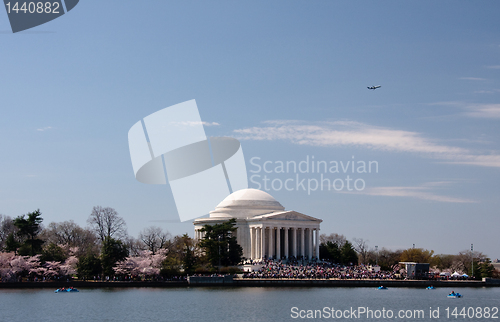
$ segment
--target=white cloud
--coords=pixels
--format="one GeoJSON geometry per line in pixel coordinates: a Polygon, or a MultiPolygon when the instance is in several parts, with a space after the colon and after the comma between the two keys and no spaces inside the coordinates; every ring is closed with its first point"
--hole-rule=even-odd
{"type": "Polygon", "coordinates": [[[468,116],[480,118],[500,118],[500,104],[470,104],[465,107],[466,111],[465,114],[468,116]]]}
{"type": "Polygon", "coordinates": [[[475,165],[490,167],[500,167],[500,155],[496,154],[492,154],[494,155],[462,155],[460,159],[455,160],[447,162],[446,163],[454,164],[475,165]]]}
{"type": "Polygon", "coordinates": [[[465,152],[463,149],[436,144],[414,132],[377,127],[357,122],[348,121],[334,122],[319,122],[311,124],[299,123],[295,121],[292,123],[284,123],[274,126],[260,127],[256,127],[234,130],[239,134],[239,138],[243,140],[288,140],[295,144],[327,147],[334,146],[360,146],[379,150],[405,152],[438,153],[460,154],[465,152]]]}
{"type": "Polygon", "coordinates": [[[476,165],[491,167],[500,167],[500,154],[482,155],[466,149],[442,144],[436,141],[425,137],[419,133],[373,126],[353,121],[323,122],[310,123],[295,121],[274,123],[268,121],[266,126],[233,130],[237,133],[237,138],[244,140],[264,140],[268,141],[281,140],[289,141],[295,144],[324,147],[333,147],[348,146],[365,148],[382,151],[415,153],[423,156],[442,160],[449,163],[476,165]]]}
{"type": "Polygon", "coordinates": [[[440,195],[433,192],[437,186],[438,187],[449,184],[449,182],[430,182],[424,184],[420,186],[404,186],[382,187],[378,187],[368,188],[360,192],[356,192],[356,193],[374,196],[403,197],[414,198],[433,201],[453,203],[473,203],[478,202],[474,200],[440,195]]]}
{"type": "Polygon", "coordinates": [[[41,132],[52,129],[52,127],[48,126],[49,127],[39,128],[38,127],[37,131],[41,131],[41,132]]]}
{"type": "Polygon", "coordinates": [[[487,66],[487,68],[492,69],[500,69],[500,65],[493,65],[491,66],[487,66]]]}
{"type": "MultiPolygon", "coordinates": [[[[452,106],[463,110],[462,116],[463,115],[470,117],[481,118],[500,118],[500,104],[471,103],[469,103],[458,101],[450,101],[448,102],[440,102],[429,104],[431,105],[452,106]]],[[[498,91],[497,89],[493,91],[498,91]]]]}
{"type": "Polygon", "coordinates": [[[208,126],[220,126],[220,124],[216,122],[202,122],[203,125],[208,126]]]}

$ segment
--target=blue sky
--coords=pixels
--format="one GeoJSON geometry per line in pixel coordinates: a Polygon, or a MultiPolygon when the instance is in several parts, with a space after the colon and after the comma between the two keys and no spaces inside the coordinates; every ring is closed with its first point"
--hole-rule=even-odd
{"type": "MultiPolygon", "coordinates": [[[[139,119],[168,106],[195,98],[203,121],[218,124],[204,127],[208,136],[232,136],[240,139],[249,171],[254,169],[249,160],[257,156],[262,161],[303,161],[307,156],[326,161],[374,160],[380,164],[378,173],[355,175],[367,182],[364,191],[267,191],[288,208],[324,219],[321,232],[366,238],[371,247],[408,248],[413,244],[440,253],[456,253],[471,246],[495,259],[500,256],[497,234],[500,161],[500,23],[498,17],[500,5],[497,1],[418,1],[290,1],[214,2],[190,1],[82,1],[70,13],[41,26],[12,35],[6,13],[0,11],[0,95],[1,99],[0,138],[0,213],[14,217],[40,208],[46,223],[71,219],[83,226],[94,205],[114,207],[127,222],[130,235],[136,236],[141,229],[155,224],[175,234],[193,233],[192,223],[176,223],[178,218],[169,186],[144,185],[134,179],[127,142],[128,129],[139,119]],[[383,85],[372,92],[366,86],[383,85]]],[[[288,179],[290,175],[272,173],[269,178],[288,179]]]]}

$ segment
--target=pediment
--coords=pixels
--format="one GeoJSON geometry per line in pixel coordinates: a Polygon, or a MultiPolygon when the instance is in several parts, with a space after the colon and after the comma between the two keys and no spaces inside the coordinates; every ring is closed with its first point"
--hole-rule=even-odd
{"type": "Polygon", "coordinates": [[[295,211],[285,211],[283,212],[279,212],[262,215],[257,216],[252,218],[260,218],[270,220],[280,220],[301,221],[313,221],[322,222],[322,220],[317,218],[312,217],[295,211]]]}

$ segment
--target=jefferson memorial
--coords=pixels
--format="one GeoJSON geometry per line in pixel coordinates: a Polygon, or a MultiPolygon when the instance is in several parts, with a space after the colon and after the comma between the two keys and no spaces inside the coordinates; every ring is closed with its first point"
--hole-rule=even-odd
{"type": "Polygon", "coordinates": [[[254,189],[242,189],[231,194],[227,197],[211,212],[209,217],[196,219],[194,223],[196,241],[204,237],[203,232],[200,231],[204,225],[211,225],[219,223],[235,218],[237,230],[237,242],[243,249],[243,257],[254,260],[269,259],[285,259],[291,257],[308,259],[317,258],[319,254],[319,233],[321,220],[295,211],[288,211],[275,199],[269,194],[263,191],[254,189]]]}

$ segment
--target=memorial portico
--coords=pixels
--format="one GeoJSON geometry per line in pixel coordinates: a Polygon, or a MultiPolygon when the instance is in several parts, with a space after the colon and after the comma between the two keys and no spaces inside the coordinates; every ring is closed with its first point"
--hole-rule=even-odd
{"type": "Polygon", "coordinates": [[[285,211],[285,208],[268,193],[254,189],[244,189],[231,194],[218,205],[215,210],[211,211],[209,218],[201,218],[194,221],[195,229],[195,239],[203,238],[201,230],[204,225],[220,223],[232,218],[236,218],[237,236],[237,241],[243,249],[243,257],[254,260],[266,259],[284,259],[292,257],[310,259],[319,257],[319,233],[321,220],[295,211],[285,211]]]}

